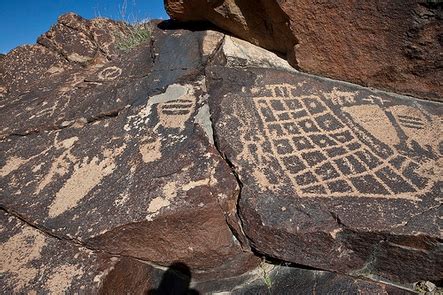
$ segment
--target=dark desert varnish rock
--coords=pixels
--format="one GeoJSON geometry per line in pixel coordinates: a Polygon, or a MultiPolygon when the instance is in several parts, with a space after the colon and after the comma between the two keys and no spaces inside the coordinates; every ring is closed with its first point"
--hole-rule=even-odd
{"type": "Polygon", "coordinates": [[[0,289],[3,294],[71,294],[75,293],[84,294],[97,294],[102,290],[106,290],[111,283],[107,282],[117,274],[124,278],[123,273],[128,273],[132,276],[127,276],[125,284],[113,280],[112,291],[118,293],[130,290],[144,291],[153,285],[154,272],[152,267],[127,257],[113,257],[105,253],[92,251],[68,240],[59,239],[29,225],[13,216],[2,211],[0,215],[1,226],[0,237],[0,249],[2,254],[0,259],[2,276],[0,289]],[[143,280],[136,279],[143,276],[143,280]]]}
{"type": "MultiPolygon", "coordinates": [[[[257,251],[285,261],[351,274],[372,274],[403,282],[412,282],[422,279],[437,280],[443,276],[440,220],[442,187],[442,119],[443,108],[440,103],[421,101],[291,71],[232,65],[235,57],[228,55],[226,67],[215,65],[208,68],[210,105],[218,147],[231,163],[242,184],[239,210],[244,232],[257,251]]],[[[239,51],[247,52],[249,48],[236,41],[239,51]]],[[[227,38],[220,51],[231,48],[227,38]]]]}
{"type": "MultiPolygon", "coordinates": [[[[228,165],[213,146],[205,84],[202,67],[220,39],[215,39],[200,48],[208,33],[183,30],[162,31],[154,26],[150,40],[129,52],[97,63],[93,59],[78,67],[77,61],[64,61],[67,67],[59,72],[52,71],[53,63],[29,62],[42,75],[29,85],[25,78],[17,85],[10,82],[26,72],[27,66],[20,68],[16,65],[28,54],[33,54],[35,47],[24,47],[10,53],[2,60],[2,84],[6,90],[1,104],[0,187],[0,205],[3,210],[21,218],[32,226],[63,240],[70,240],[94,252],[138,259],[166,267],[175,261],[186,263],[193,272],[193,278],[200,279],[235,276],[254,268],[259,260],[247,248],[243,248],[229,227],[237,228],[236,206],[239,189],[238,184],[228,165]],[[24,55],[16,55],[21,50],[24,55]]],[[[62,54],[48,45],[43,48],[58,57],[62,54]]],[[[8,279],[4,284],[6,290],[15,284],[8,279]]],[[[20,272],[20,268],[10,270],[20,272]]]]}
{"type": "Polygon", "coordinates": [[[414,292],[393,286],[370,281],[318,270],[302,269],[294,267],[281,266],[277,266],[269,269],[262,269],[262,276],[265,276],[250,283],[244,287],[238,290],[234,290],[231,294],[240,295],[253,295],[257,294],[261,295],[270,294],[377,294],[384,295],[391,294],[402,295],[417,294],[414,292]]]}

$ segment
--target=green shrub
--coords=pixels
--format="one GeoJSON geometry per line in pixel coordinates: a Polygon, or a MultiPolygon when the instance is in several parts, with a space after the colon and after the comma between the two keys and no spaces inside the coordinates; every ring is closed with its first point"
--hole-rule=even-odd
{"type": "Polygon", "coordinates": [[[135,24],[130,27],[126,35],[120,33],[117,37],[116,47],[120,50],[126,52],[136,47],[140,44],[150,39],[151,35],[151,30],[144,24],[135,24]]]}

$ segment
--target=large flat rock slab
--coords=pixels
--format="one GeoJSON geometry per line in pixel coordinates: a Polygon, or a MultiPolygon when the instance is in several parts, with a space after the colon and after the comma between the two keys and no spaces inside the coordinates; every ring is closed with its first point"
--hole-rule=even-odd
{"type": "MultiPolygon", "coordinates": [[[[165,265],[177,260],[183,261],[197,271],[215,269],[239,258],[248,261],[250,254],[243,253],[239,243],[230,230],[225,220],[235,220],[235,206],[238,193],[238,185],[230,169],[210,142],[204,131],[205,120],[203,95],[204,81],[198,81],[194,84],[170,85],[165,93],[150,97],[145,105],[129,109],[118,116],[76,128],[70,128],[4,140],[1,146],[2,159],[0,201],[1,207],[20,216],[29,222],[58,236],[76,240],[93,248],[116,254],[122,254],[165,265]]],[[[227,271],[234,271],[235,267],[228,267],[227,271]]],[[[237,264],[241,269],[246,265],[237,264]]]]}
{"type": "MultiPolygon", "coordinates": [[[[222,33],[182,30],[161,30],[152,25],[151,38],[125,54],[113,51],[108,60],[97,60],[96,56],[87,61],[64,61],[65,67],[60,66],[58,71],[44,69],[54,67],[55,61],[33,63],[25,58],[25,53],[34,54],[33,47],[8,54],[2,68],[8,75],[1,77],[8,89],[0,107],[0,111],[3,115],[0,121],[0,205],[1,209],[60,239],[67,239],[95,251],[130,257],[164,266],[179,260],[188,265],[196,278],[203,279],[241,274],[256,266],[258,260],[247,248],[243,249],[234,233],[240,232],[236,210],[239,187],[234,175],[213,144],[213,140],[203,68],[222,39],[222,33]],[[32,85],[10,83],[13,70],[22,59],[26,61],[26,67],[20,67],[20,74],[33,66],[41,72],[41,78],[32,81],[32,85]]],[[[40,39],[46,51],[58,56],[87,54],[74,46],[78,38],[92,38],[96,21],[88,22],[74,15],[67,15],[49,32],[40,39]]]]}
{"type": "MultiPolygon", "coordinates": [[[[257,251],[283,260],[344,273],[379,275],[389,279],[411,282],[421,279],[437,280],[443,276],[441,216],[443,134],[442,127],[443,105],[395,95],[286,70],[268,69],[257,67],[228,67],[215,65],[208,69],[210,104],[217,144],[220,150],[231,163],[242,184],[239,210],[244,232],[257,251]]],[[[221,55],[226,52],[226,46],[222,46],[221,55]]]]}
{"type": "MultiPolygon", "coordinates": [[[[88,68],[79,68],[68,69],[51,67],[56,72],[42,74],[38,82],[29,85],[22,83],[19,93],[10,92],[6,95],[0,106],[0,112],[9,115],[2,118],[0,133],[0,138],[9,136],[22,135],[44,131],[64,128],[76,123],[81,124],[94,121],[104,117],[115,116],[120,111],[138,99],[145,98],[151,88],[148,80],[142,76],[147,75],[152,67],[152,61],[148,58],[150,50],[148,45],[130,53],[128,59],[92,66],[88,68]],[[141,60],[139,64],[133,65],[129,64],[130,59],[141,60]]],[[[35,55],[32,50],[27,50],[26,55],[35,55]]]]}

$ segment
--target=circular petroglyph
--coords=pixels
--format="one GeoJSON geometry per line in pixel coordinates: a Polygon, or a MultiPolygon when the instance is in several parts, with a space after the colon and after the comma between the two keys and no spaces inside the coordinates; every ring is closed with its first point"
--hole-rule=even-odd
{"type": "Polygon", "coordinates": [[[104,69],[98,73],[98,76],[100,80],[113,80],[119,77],[122,73],[122,69],[118,67],[114,66],[112,66],[104,69]]]}

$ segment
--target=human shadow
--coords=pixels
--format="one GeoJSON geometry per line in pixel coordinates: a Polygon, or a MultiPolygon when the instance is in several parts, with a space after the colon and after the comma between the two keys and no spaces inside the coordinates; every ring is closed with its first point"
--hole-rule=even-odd
{"type": "Polygon", "coordinates": [[[190,269],[186,264],[179,262],[175,262],[169,266],[167,270],[163,275],[160,283],[157,289],[152,289],[147,292],[148,295],[199,295],[200,293],[194,289],[190,289],[190,285],[192,276],[190,269]]]}

